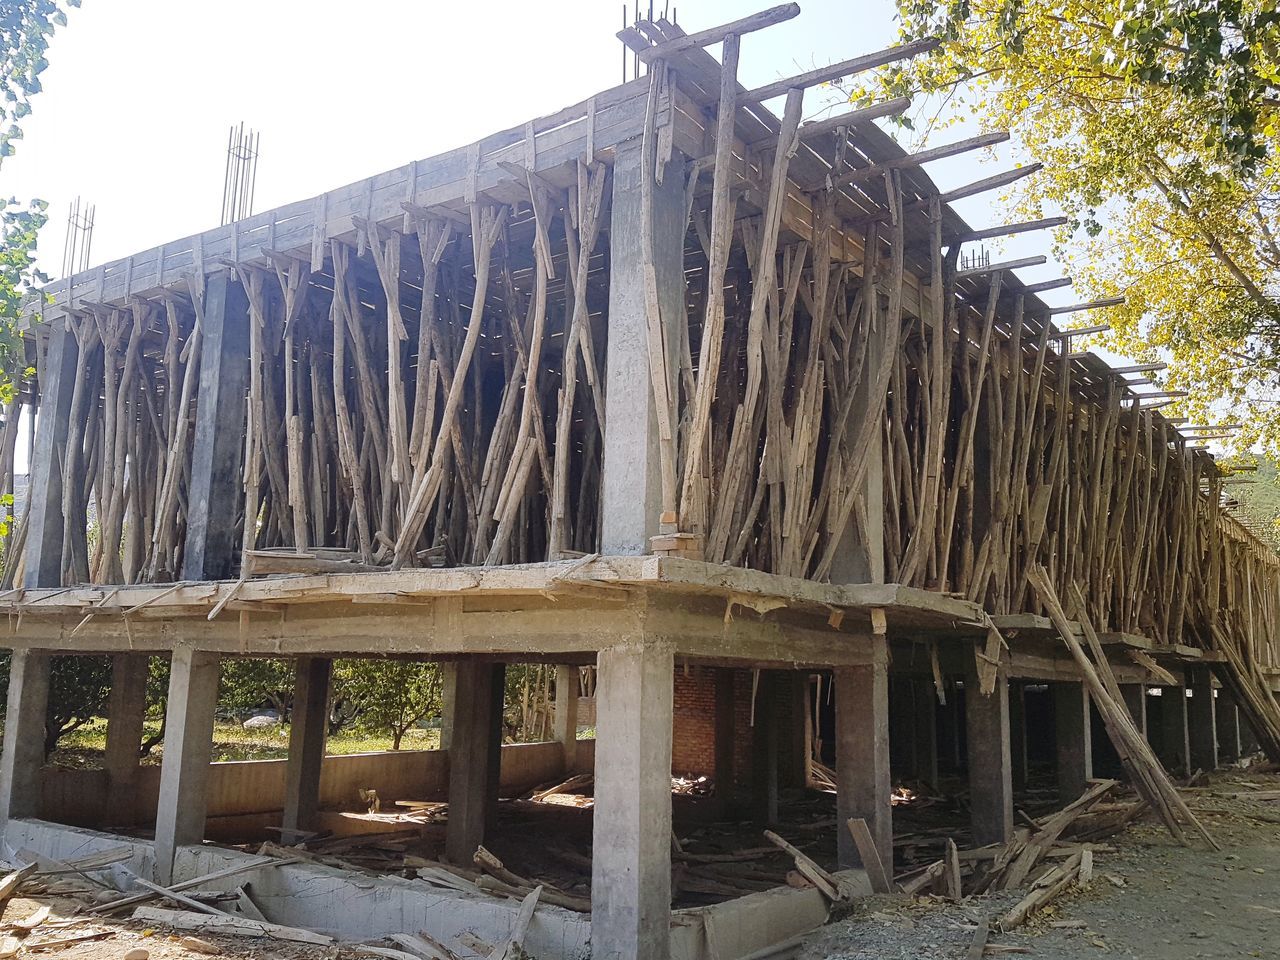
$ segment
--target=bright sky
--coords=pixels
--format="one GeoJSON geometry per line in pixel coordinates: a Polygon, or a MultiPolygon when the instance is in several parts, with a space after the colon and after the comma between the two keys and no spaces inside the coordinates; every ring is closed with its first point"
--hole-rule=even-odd
{"type": "MultiPolygon", "coordinates": [[[[203,4],[156,0],[86,0],[52,41],[41,93],[23,127],[25,138],[0,172],[0,188],[10,195],[50,200],[51,220],[41,238],[42,267],[53,276],[60,272],[68,203],[78,195],[97,206],[92,262],[106,262],[216,225],[220,207],[228,127],[241,121],[262,133],[255,211],[302,199],[419,158],[429,157],[576,102],[621,80],[621,4],[612,0],[566,0],[552,5],[483,0],[447,4],[409,0],[232,0],[203,4]]],[[[740,75],[751,86],[894,44],[897,31],[891,0],[802,0],[800,17],[744,38],[740,75]]],[[[680,23],[691,31],[761,10],[770,0],[686,0],[676,6],[680,23]]],[[[929,171],[944,188],[1002,169],[970,156],[930,165],[929,171]]],[[[989,194],[961,209],[977,226],[997,222],[989,194]]],[[[832,100],[829,92],[814,91],[805,109],[811,116],[832,100]]],[[[1022,274],[1028,281],[1061,275],[1051,264],[1022,274]]],[[[1032,235],[1031,252],[1048,250],[1048,236],[1032,235]]]]}

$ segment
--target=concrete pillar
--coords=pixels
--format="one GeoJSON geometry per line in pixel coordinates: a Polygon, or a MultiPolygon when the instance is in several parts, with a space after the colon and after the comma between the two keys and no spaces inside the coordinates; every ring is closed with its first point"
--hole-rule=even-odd
{"type": "MultiPolygon", "coordinates": [[[[831,565],[830,580],[834,583],[885,583],[884,510],[884,444],[882,431],[874,430],[868,441],[862,441],[861,432],[868,417],[878,413],[880,398],[872,396],[873,376],[863,376],[859,381],[845,429],[845,442],[851,446],[860,445],[855,456],[867,463],[861,490],[862,508],[845,527],[831,565]],[[859,517],[866,529],[858,530],[859,517]]],[[[864,246],[862,272],[864,283],[879,288],[878,226],[873,223],[864,246]]],[[[875,370],[880,366],[884,347],[882,330],[869,335],[865,344],[867,370],[875,370]]]]}
{"type": "Polygon", "coordinates": [[[30,502],[24,559],[23,584],[26,588],[62,586],[64,532],[62,462],[67,443],[78,353],[76,337],[68,330],[66,319],[58,319],[51,325],[45,357],[39,371],[40,400],[35,428],[33,457],[30,467],[28,494],[30,502]]]}
{"type": "Polygon", "coordinates": [[[1029,765],[1027,739],[1027,726],[1025,706],[1025,686],[1022,682],[1010,680],[1008,693],[1010,722],[1011,774],[1012,788],[1016,791],[1026,788],[1029,765]]]}
{"type": "Polygon", "coordinates": [[[915,776],[914,750],[915,742],[914,694],[911,679],[907,677],[890,677],[888,699],[889,707],[889,737],[891,776],[895,782],[915,776]]]}
{"type": "MultiPolygon", "coordinates": [[[[647,554],[649,538],[657,534],[662,505],[658,427],[650,373],[643,262],[641,199],[642,158],[639,138],[618,146],[613,170],[611,218],[609,232],[610,257],[609,332],[606,361],[606,400],[602,482],[602,552],[606,554],[647,554]]],[[[682,156],[677,155],[668,165],[661,184],[653,184],[653,252],[660,317],[667,330],[670,389],[674,391],[679,362],[678,320],[685,312],[684,243],[687,226],[682,156]]]]}
{"type": "Polygon", "coordinates": [[[0,831],[13,818],[31,818],[39,815],[41,800],[41,769],[44,763],[45,728],[49,686],[51,657],[44,651],[17,649],[11,655],[7,707],[0,764],[0,831]]]}
{"type": "Polygon", "coordinates": [[[885,636],[872,636],[863,639],[871,651],[870,663],[834,669],[837,812],[838,864],[841,868],[860,867],[862,863],[846,825],[848,818],[862,818],[866,821],[886,869],[892,873],[892,817],[888,719],[888,652],[885,636]]]}
{"type": "Polygon", "coordinates": [[[670,955],[671,844],[671,784],[674,658],[670,647],[648,642],[611,647],[598,654],[597,717],[591,931],[592,960],[664,960],[670,955]]]}
{"type": "Polygon", "coordinates": [[[244,441],[245,397],[249,372],[249,324],[247,298],[242,287],[224,270],[207,277],[203,321],[199,390],[193,438],[189,504],[182,579],[189,580],[228,579],[238,573],[235,556],[238,539],[233,520],[242,507],[243,493],[240,481],[244,441]]]}
{"type": "Polygon", "coordinates": [[[107,825],[126,826],[135,823],[135,787],[140,764],[141,743],[146,710],[146,691],[150,657],[145,654],[117,654],[112,657],[112,679],[108,702],[107,730],[103,764],[108,776],[108,792],[105,815],[107,825]]]}
{"type": "Polygon", "coordinates": [[[1189,772],[1197,769],[1207,771],[1215,770],[1218,765],[1215,700],[1212,673],[1209,666],[1197,664],[1187,667],[1188,685],[1193,693],[1188,705],[1188,731],[1190,755],[1189,772]]]}
{"type": "Polygon", "coordinates": [[[555,685],[554,732],[555,739],[562,744],[566,773],[573,770],[576,760],[578,722],[577,717],[579,686],[579,668],[575,665],[562,665],[557,665],[555,685]]]}
{"type": "Polygon", "coordinates": [[[1247,715],[1238,711],[1242,756],[1248,756],[1258,751],[1259,747],[1259,742],[1247,715]]]}
{"type": "Polygon", "coordinates": [[[970,663],[965,682],[966,724],[972,826],[975,845],[1006,842],[1012,838],[1013,824],[1012,776],[1009,698],[1009,681],[1003,668],[999,671],[994,692],[989,695],[982,695],[975,665],[970,663]]]}
{"type": "Polygon", "coordinates": [[[173,879],[174,858],[179,847],[201,843],[204,837],[208,777],[212,751],[212,736],[220,670],[218,654],[179,645],[172,655],[154,847],[156,882],[167,886],[173,879]]]}
{"type": "Polygon", "coordinates": [[[928,784],[936,785],[938,781],[937,716],[937,696],[932,680],[918,679],[911,680],[911,688],[914,705],[913,752],[913,762],[914,776],[928,784]]]}
{"type": "Polygon", "coordinates": [[[1216,701],[1216,725],[1219,757],[1221,761],[1233,762],[1240,759],[1243,754],[1238,706],[1233,696],[1225,689],[1219,689],[1216,701]]]}
{"type": "Polygon", "coordinates": [[[457,663],[453,661],[444,661],[439,664],[442,681],[440,730],[439,739],[439,750],[448,750],[451,744],[453,720],[456,708],[457,682],[457,663]]]}
{"type": "Polygon", "coordinates": [[[295,832],[313,830],[319,806],[321,768],[325,752],[329,714],[329,694],[332,672],[332,659],[325,657],[301,657],[296,661],[293,708],[291,720],[282,826],[285,831],[295,832]]]}
{"type": "Polygon", "coordinates": [[[1058,682],[1050,685],[1053,694],[1058,785],[1060,802],[1065,803],[1076,799],[1087,790],[1089,780],[1093,778],[1090,697],[1084,683],[1058,682]]]}
{"type": "Polygon", "coordinates": [[[733,801],[734,788],[735,705],[734,688],[734,670],[726,668],[716,668],[715,673],[715,718],[714,771],[716,795],[727,805],[733,801]]]}
{"type": "Polygon", "coordinates": [[[779,766],[779,739],[776,682],[776,673],[761,669],[755,697],[754,712],[752,766],[752,790],[754,819],[765,824],[776,824],[778,820],[779,766]]]}
{"type": "Polygon", "coordinates": [[[807,785],[809,765],[809,745],[806,731],[809,708],[809,674],[803,670],[777,674],[777,681],[782,685],[787,704],[787,720],[781,732],[779,780],[780,787],[801,789],[807,785]]]}
{"type": "Polygon", "coordinates": [[[500,759],[500,737],[501,709],[495,714],[494,676],[499,674],[494,664],[477,661],[460,661],[456,663],[456,687],[449,752],[449,804],[446,834],[446,853],[452,864],[471,866],[476,848],[483,843],[497,788],[496,769],[500,759]]]}
{"type": "Polygon", "coordinates": [[[1122,684],[1121,691],[1124,702],[1139,731],[1145,738],[1148,734],[1147,696],[1145,684],[1122,684]]]}
{"type": "Polygon", "coordinates": [[[1184,687],[1162,687],[1160,714],[1160,727],[1157,754],[1167,769],[1190,772],[1190,750],[1188,736],[1188,713],[1187,700],[1184,687]]]}

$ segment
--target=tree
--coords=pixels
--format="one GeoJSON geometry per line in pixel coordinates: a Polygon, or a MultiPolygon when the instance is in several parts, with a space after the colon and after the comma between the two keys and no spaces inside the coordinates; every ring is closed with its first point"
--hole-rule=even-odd
{"type": "Polygon", "coordinates": [[[1126,296],[1127,303],[1106,315],[1114,330],[1106,345],[1140,360],[1165,359],[1171,364],[1165,385],[1191,391],[1178,412],[1209,423],[1227,412],[1247,425],[1235,443],[1243,449],[1260,442],[1274,453],[1280,446],[1280,156],[1280,102],[1276,90],[1279,23],[1271,0],[1182,0],[1157,4],[1137,0],[898,0],[905,39],[937,35],[946,39],[933,54],[893,70],[851,94],[856,102],[914,91],[935,94],[953,117],[964,104],[986,129],[1010,129],[1030,158],[1045,163],[1044,171],[1021,182],[1011,199],[1015,213],[1029,218],[1063,211],[1070,221],[1057,235],[1058,248],[1086,296],[1126,296]]]}
{"type": "MultiPolygon", "coordinates": [[[[54,656],[50,664],[50,686],[46,710],[44,749],[46,758],[55,750],[62,735],[81,726],[105,713],[111,680],[111,664],[109,656],[54,656]]],[[[11,653],[3,650],[0,654],[0,697],[7,696],[10,673],[11,653]]]]}
{"type": "Polygon", "coordinates": [[[439,713],[442,702],[442,675],[438,664],[400,660],[367,659],[363,660],[339,660],[335,664],[332,698],[350,699],[358,705],[358,723],[372,732],[391,735],[393,750],[399,750],[406,732],[428,716],[439,713]]]}
{"type": "MultiPolygon", "coordinates": [[[[17,141],[21,139],[20,121],[31,112],[31,98],[41,91],[40,75],[48,65],[44,55],[55,28],[66,24],[66,14],[54,0],[8,0],[0,6],[0,163],[15,152],[17,141]]],[[[47,204],[37,199],[24,204],[14,197],[0,202],[0,402],[9,400],[23,355],[17,325],[23,299],[32,288],[48,279],[35,265],[34,249],[38,232],[47,220],[47,204]]],[[[68,7],[79,7],[79,0],[67,0],[68,7]]]]}
{"type": "Polygon", "coordinates": [[[222,660],[221,665],[218,704],[222,708],[235,712],[258,709],[268,705],[277,712],[282,722],[286,722],[292,709],[295,681],[295,670],[293,661],[285,659],[229,657],[222,660]]]}

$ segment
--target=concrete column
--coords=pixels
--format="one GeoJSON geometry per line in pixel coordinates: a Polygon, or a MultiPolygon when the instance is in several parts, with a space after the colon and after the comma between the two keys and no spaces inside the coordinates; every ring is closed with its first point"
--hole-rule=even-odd
{"type": "Polygon", "coordinates": [[[776,676],[773,671],[761,670],[754,705],[752,780],[753,813],[757,821],[766,824],[775,824],[778,820],[778,712],[776,708],[776,676]]]}
{"type": "Polygon", "coordinates": [[[566,774],[573,769],[576,761],[578,720],[577,716],[579,685],[579,668],[575,665],[558,665],[556,669],[555,690],[554,735],[556,740],[562,744],[566,774]]]}
{"type": "Polygon", "coordinates": [[[1122,684],[1121,691],[1125,704],[1139,731],[1146,737],[1148,732],[1147,696],[1145,684],[1122,684]]]}
{"type": "Polygon", "coordinates": [[[1216,701],[1216,725],[1219,757],[1221,761],[1234,762],[1242,757],[1242,747],[1239,712],[1235,699],[1224,689],[1219,689],[1216,701]]]}
{"type": "Polygon", "coordinates": [[[1027,728],[1025,706],[1025,687],[1022,682],[1010,680],[1008,693],[1010,721],[1011,765],[1011,776],[1013,790],[1023,790],[1026,786],[1029,766],[1027,740],[1027,728]]]}
{"type": "Polygon", "coordinates": [[[972,825],[975,845],[1006,842],[1012,838],[1013,824],[1012,771],[1009,707],[1009,682],[1003,668],[999,672],[994,693],[985,696],[981,693],[975,665],[970,663],[965,682],[966,724],[972,825]]]}
{"type": "Polygon", "coordinates": [[[313,829],[319,804],[321,770],[325,751],[329,713],[329,694],[332,672],[332,659],[325,657],[301,657],[296,661],[293,708],[291,721],[282,826],[285,831],[299,832],[313,829]]]}
{"type": "Polygon", "coordinates": [[[1190,754],[1189,772],[1196,769],[1210,771],[1217,768],[1218,761],[1215,702],[1211,668],[1206,665],[1194,665],[1187,668],[1188,684],[1192,692],[1192,697],[1188,704],[1188,730],[1190,754]]]}
{"type": "Polygon", "coordinates": [[[476,848],[484,842],[486,825],[492,812],[491,798],[497,795],[496,767],[500,760],[500,737],[494,737],[501,724],[500,708],[495,716],[494,678],[496,673],[494,664],[476,661],[458,661],[456,665],[456,687],[449,752],[449,804],[446,834],[446,853],[451,863],[467,866],[471,864],[476,848]]]}
{"type": "Polygon", "coordinates": [[[1060,801],[1064,803],[1074,800],[1084,793],[1093,774],[1092,757],[1090,698],[1084,683],[1060,682],[1051,684],[1053,696],[1058,784],[1060,801]]]}
{"type": "Polygon", "coordinates": [[[40,396],[28,490],[31,505],[27,525],[23,578],[23,585],[29,588],[62,586],[64,535],[62,463],[67,442],[78,354],[77,340],[69,330],[65,318],[53,322],[49,332],[48,345],[39,373],[40,396]]]}
{"type": "Polygon", "coordinates": [[[715,673],[715,733],[714,756],[716,795],[726,804],[732,803],[734,792],[734,760],[735,726],[734,670],[726,668],[716,668],[715,673]]]}
{"type": "Polygon", "coordinates": [[[1259,747],[1259,742],[1247,715],[1240,713],[1238,709],[1242,756],[1248,756],[1258,751],[1259,747]]]}
{"type": "Polygon", "coordinates": [[[1190,749],[1188,735],[1188,708],[1184,687],[1162,687],[1161,699],[1159,743],[1157,754],[1167,769],[1190,772],[1190,749]]]}
{"type": "Polygon", "coordinates": [[[189,504],[182,579],[189,580],[228,579],[238,573],[236,554],[239,541],[233,519],[242,511],[243,493],[240,481],[244,441],[245,397],[249,372],[249,320],[246,294],[227,270],[210,275],[206,283],[199,390],[193,439],[189,504]]]}
{"type": "Polygon", "coordinates": [[[201,843],[204,836],[208,779],[212,750],[212,736],[220,670],[219,654],[178,646],[172,655],[154,847],[156,882],[166,885],[172,882],[175,856],[179,847],[201,843]]]}
{"type": "Polygon", "coordinates": [[[807,785],[809,748],[806,732],[807,716],[809,712],[809,673],[801,671],[776,674],[776,681],[782,685],[787,701],[787,722],[781,733],[779,783],[782,788],[803,788],[807,785]]]}
{"type": "Polygon", "coordinates": [[[439,750],[448,750],[451,744],[453,720],[456,708],[457,684],[457,663],[453,661],[444,661],[439,664],[442,679],[441,712],[439,743],[439,750]]]}
{"type": "Polygon", "coordinates": [[[892,872],[892,817],[888,719],[888,651],[885,637],[872,635],[862,640],[871,650],[870,663],[834,669],[837,813],[838,865],[842,868],[860,867],[862,863],[845,822],[852,817],[865,819],[886,869],[892,872]]]}
{"type": "Polygon", "coordinates": [[[0,831],[11,818],[31,818],[39,815],[41,802],[41,769],[44,764],[45,729],[51,658],[46,651],[19,649],[11,653],[7,707],[0,764],[0,831]]]}
{"type": "MultiPolygon", "coordinates": [[[[612,202],[609,235],[610,257],[609,332],[606,362],[606,399],[602,485],[602,552],[606,554],[647,554],[649,538],[657,534],[661,507],[661,486],[658,426],[650,376],[644,284],[641,204],[642,158],[639,138],[618,146],[612,176],[612,202]]],[[[679,365],[678,320],[686,309],[683,253],[687,222],[684,194],[683,158],[677,155],[668,165],[662,183],[653,185],[653,249],[660,317],[667,330],[668,366],[672,392],[679,365]]]]}
{"type": "Polygon", "coordinates": [[[937,695],[931,680],[913,679],[910,684],[914,703],[913,754],[913,768],[915,777],[931,785],[936,785],[938,781],[937,719],[937,695]]]}
{"type": "Polygon", "coordinates": [[[597,718],[591,932],[592,960],[664,960],[670,955],[671,844],[671,784],[674,657],[668,646],[650,643],[635,643],[608,648],[598,654],[597,718]]]}
{"type": "Polygon", "coordinates": [[[135,823],[135,784],[140,765],[140,754],[146,708],[146,689],[150,657],[145,654],[117,654],[112,657],[112,681],[109,695],[106,740],[103,764],[108,776],[108,794],[105,813],[107,825],[124,826],[135,823]]]}
{"type": "MultiPolygon", "coordinates": [[[[873,376],[863,376],[859,382],[846,425],[844,440],[851,446],[862,444],[855,455],[867,463],[861,493],[863,509],[845,527],[831,565],[830,580],[834,583],[885,583],[884,512],[884,446],[882,430],[874,430],[868,442],[862,442],[861,433],[864,422],[877,411],[878,399],[871,396],[873,376]],[[863,518],[865,530],[858,530],[859,518],[863,518]]],[[[864,280],[878,290],[878,225],[872,224],[865,244],[862,269],[864,280]]],[[[884,349],[884,329],[868,336],[866,344],[866,370],[875,370],[879,367],[884,349]]],[[[840,830],[842,840],[848,830],[840,830]]]]}

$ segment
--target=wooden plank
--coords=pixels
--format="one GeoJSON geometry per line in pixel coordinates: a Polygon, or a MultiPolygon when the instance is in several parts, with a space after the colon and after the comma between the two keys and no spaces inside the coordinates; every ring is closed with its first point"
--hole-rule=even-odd
{"type": "Polygon", "coordinates": [[[874,893],[885,894],[893,892],[892,880],[887,873],[865,820],[861,818],[850,818],[847,822],[847,826],[856,846],[862,864],[866,871],[874,893]]]}

